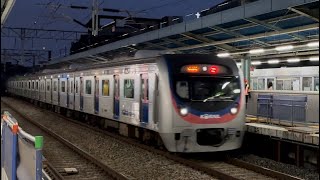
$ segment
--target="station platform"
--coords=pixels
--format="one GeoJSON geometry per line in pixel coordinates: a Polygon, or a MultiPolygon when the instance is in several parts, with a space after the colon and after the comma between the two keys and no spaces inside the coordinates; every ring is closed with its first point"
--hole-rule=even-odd
{"type": "Polygon", "coordinates": [[[298,143],[302,143],[308,145],[314,145],[318,146],[319,144],[319,124],[313,123],[300,123],[294,122],[294,123],[275,120],[263,118],[259,118],[254,116],[247,116],[246,121],[246,131],[251,133],[263,135],[281,139],[282,140],[288,140],[293,141],[298,143]]]}

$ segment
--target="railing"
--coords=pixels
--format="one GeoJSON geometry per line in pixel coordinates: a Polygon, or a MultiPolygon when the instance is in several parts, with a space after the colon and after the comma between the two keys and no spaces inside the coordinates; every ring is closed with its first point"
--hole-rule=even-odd
{"type": "Polygon", "coordinates": [[[292,127],[293,126],[295,122],[305,122],[306,120],[307,100],[307,96],[299,96],[279,95],[275,95],[259,94],[257,100],[257,116],[260,117],[266,117],[267,121],[273,119],[277,119],[280,125],[280,121],[287,121],[291,122],[292,127]]]}
{"type": "Polygon", "coordinates": [[[42,170],[42,158],[43,136],[33,136],[27,133],[19,127],[17,121],[8,111],[4,111],[1,120],[1,180],[13,180],[20,179],[29,180],[33,180],[52,179],[42,170]]]}

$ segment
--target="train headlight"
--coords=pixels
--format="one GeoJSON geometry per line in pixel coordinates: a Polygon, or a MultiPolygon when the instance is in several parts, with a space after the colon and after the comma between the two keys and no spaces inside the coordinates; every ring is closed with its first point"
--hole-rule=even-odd
{"type": "Polygon", "coordinates": [[[188,109],[186,108],[182,108],[180,109],[180,113],[182,116],[186,116],[188,113],[188,109]]]}
{"type": "Polygon", "coordinates": [[[233,114],[233,115],[237,114],[238,110],[238,108],[236,107],[234,107],[230,109],[231,114],[233,114]]]}

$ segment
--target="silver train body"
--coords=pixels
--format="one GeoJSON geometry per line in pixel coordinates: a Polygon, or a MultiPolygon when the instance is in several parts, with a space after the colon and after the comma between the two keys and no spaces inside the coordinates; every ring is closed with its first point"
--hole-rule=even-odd
{"type": "Polygon", "coordinates": [[[209,152],[233,150],[241,147],[244,132],[245,116],[245,106],[243,77],[233,60],[229,59],[222,59],[215,56],[197,55],[164,55],[150,58],[130,60],[89,67],[79,70],[71,70],[52,73],[42,73],[32,76],[16,77],[9,80],[8,89],[10,93],[36,100],[40,102],[104,118],[120,124],[132,125],[138,128],[147,129],[159,135],[167,150],[173,152],[209,152]]]}

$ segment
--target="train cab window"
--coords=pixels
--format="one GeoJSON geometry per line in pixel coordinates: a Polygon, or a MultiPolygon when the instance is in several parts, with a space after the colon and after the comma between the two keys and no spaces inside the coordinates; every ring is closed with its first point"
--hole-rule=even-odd
{"type": "Polygon", "coordinates": [[[124,97],[127,98],[134,98],[134,80],[132,79],[125,79],[124,82],[124,97]]]}
{"type": "Polygon", "coordinates": [[[319,77],[315,77],[314,80],[314,91],[319,91],[319,77]]]}
{"type": "Polygon", "coordinates": [[[85,93],[87,94],[91,94],[92,85],[92,81],[90,80],[86,80],[85,86],[86,84],[86,89],[85,93]]]}
{"type": "Polygon", "coordinates": [[[305,91],[311,91],[312,89],[312,77],[303,77],[302,82],[302,90],[305,91]]]}
{"type": "Polygon", "coordinates": [[[38,90],[38,82],[36,82],[36,90],[38,90]]]}
{"type": "Polygon", "coordinates": [[[53,91],[57,91],[57,81],[54,81],[53,91]]]}
{"type": "Polygon", "coordinates": [[[31,87],[31,82],[29,82],[28,89],[32,88],[31,87]]]}
{"type": "Polygon", "coordinates": [[[61,92],[65,92],[65,81],[61,81],[61,92]]]}
{"type": "Polygon", "coordinates": [[[176,84],[176,92],[181,98],[185,99],[189,99],[189,87],[188,82],[184,81],[178,81],[176,84]]]}
{"type": "Polygon", "coordinates": [[[102,91],[102,96],[109,96],[109,80],[102,80],[102,89],[101,87],[102,91]]]}

